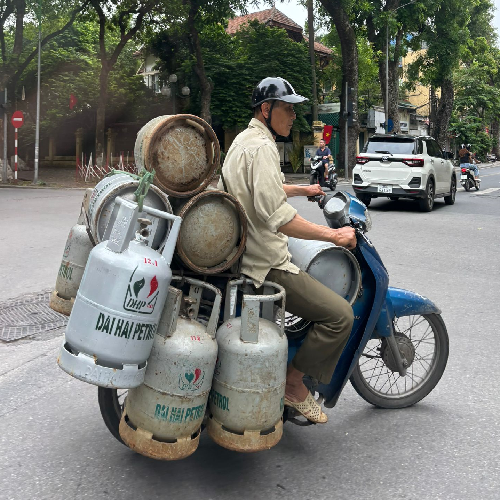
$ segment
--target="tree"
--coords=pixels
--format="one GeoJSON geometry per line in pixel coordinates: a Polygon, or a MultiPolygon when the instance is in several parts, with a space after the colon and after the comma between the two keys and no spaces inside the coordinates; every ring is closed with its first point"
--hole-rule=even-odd
{"type": "Polygon", "coordinates": [[[392,132],[401,133],[399,118],[399,59],[406,54],[409,47],[418,50],[420,43],[420,32],[435,8],[437,2],[430,2],[426,0],[417,1],[386,0],[388,1],[371,0],[369,8],[365,2],[359,2],[361,11],[358,22],[366,25],[368,38],[374,49],[378,64],[378,74],[381,90],[382,100],[388,111],[387,119],[393,122],[392,132]],[[388,101],[386,104],[386,88],[388,96],[388,101]],[[388,66],[386,69],[386,57],[388,61],[388,66]],[[364,11],[361,7],[365,6],[364,11]]]}
{"type": "Polygon", "coordinates": [[[109,76],[126,44],[135,38],[142,26],[145,16],[152,11],[156,4],[153,0],[125,0],[109,3],[105,0],[89,0],[97,15],[99,27],[99,53],[101,64],[101,69],[99,79],[99,98],[96,115],[96,158],[99,158],[104,151],[106,109],[108,98],[108,88],[109,76]],[[107,29],[118,34],[117,42],[111,49],[107,43],[106,36],[107,29]]]}
{"type": "MultiPolygon", "coordinates": [[[[40,2],[41,9],[39,12],[37,6],[26,0],[1,0],[0,5],[0,91],[6,88],[8,89],[8,96],[12,96],[18,83],[28,67],[35,59],[38,53],[38,32],[36,20],[38,16],[41,20],[42,30],[41,46],[44,46],[71,26],[79,14],[86,10],[89,0],[81,1],[77,0],[45,2],[40,2]]],[[[1,126],[0,131],[0,146],[3,146],[3,131],[1,126]]]]}
{"type": "Polygon", "coordinates": [[[345,146],[345,132],[347,127],[348,137],[347,141],[349,154],[347,163],[346,165],[343,156],[339,163],[344,169],[346,176],[351,177],[354,166],[359,132],[358,113],[358,55],[357,42],[355,30],[350,18],[352,11],[352,2],[348,0],[320,0],[323,7],[330,16],[336,28],[340,40],[342,57],[342,83],[340,115],[340,151],[344,150],[345,146]],[[353,103],[352,110],[353,126],[348,126],[347,114],[347,110],[345,106],[346,96],[353,103]],[[353,89],[348,97],[346,94],[346,87],[353,89]]]}
{"type": "Polygon", "coordinates": [[[448,128],[453,108],[454,91],[453,80],[453,72],[459,67],[462,53],[468,39],[467,24],[470,18],[470,6],[463,0],[441,0],[435,11],[422,30],[422,37],[428,48],[409,68],[408,76],[411,81],[420,81],[425,85],[431,85],[430,108],[431,134],[438,142],[442,148],[446,148],[448,141],[448,128]],[[441,95],[438,102],[436,89],[440,89],[441,95]]]}

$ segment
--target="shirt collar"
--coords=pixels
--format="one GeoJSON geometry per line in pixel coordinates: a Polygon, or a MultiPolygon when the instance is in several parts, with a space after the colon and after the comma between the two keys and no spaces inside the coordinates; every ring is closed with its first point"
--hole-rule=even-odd
{"type": "Polygon", "coordinates": [[[255,118],[252,118],[249,123],[248,127],[251,128],[256,128],[261,130],[270,139],[274,142],[275,140],[269,129],[260,121],[255,118]]]}

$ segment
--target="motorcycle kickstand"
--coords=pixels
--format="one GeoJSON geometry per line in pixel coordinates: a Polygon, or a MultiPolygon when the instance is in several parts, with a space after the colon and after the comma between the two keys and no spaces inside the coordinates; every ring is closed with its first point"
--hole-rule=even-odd
{"type": "Polygon", "coordinates": [[[398,347],[394,334],[393,328],[389,337],[387,337],[387,341],[397,367],[399,375],[403,377],[406,376],[407,369],[408,363],[405,357],[401,353],[398,347]]]}

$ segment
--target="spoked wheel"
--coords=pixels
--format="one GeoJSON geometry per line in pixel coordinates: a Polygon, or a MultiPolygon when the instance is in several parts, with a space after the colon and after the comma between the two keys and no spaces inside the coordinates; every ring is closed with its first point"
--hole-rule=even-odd
{"type": "Polygon", "coordinates": [[[103,420],[108,429],[117,440],[124,444],[119,433],[119,425],[123,410],[125,400],[128,390],[124,389],[120,390],[100,387],[98,387],[98,402],[103,420]]]}
{"type": "Polygon", "coordinates": [[[449,343],[446,327],[440,315],[436,314],[395,318],[394,324],[396,341],[401,352],[408,362],[406,377],[401,377],[398,372],[389,345],[385,339],[373,339],[368,342],[350,378],[351,383],[358,394],[369,403],[382,408],[393,409],[402,408],[413,405],[429,394],[439,381],[445,369],[448,357],[449,343]]]}

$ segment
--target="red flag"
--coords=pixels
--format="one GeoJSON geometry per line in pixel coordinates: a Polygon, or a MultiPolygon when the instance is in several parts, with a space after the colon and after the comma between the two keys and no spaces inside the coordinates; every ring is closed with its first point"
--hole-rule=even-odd
{"type": "Polygon", "coordinates": [[[77,103],[77,100],[73,93],[72,95],[71,93],[69,103],[70,110],[72,110],[77,103]]]}
{"type": "Polygon", "coordinates": [[[332,125],[325,125],[323,131],[323,138],[326,144],[328,144],[330,141],[332,135],[333,127],[332,125]]]}

